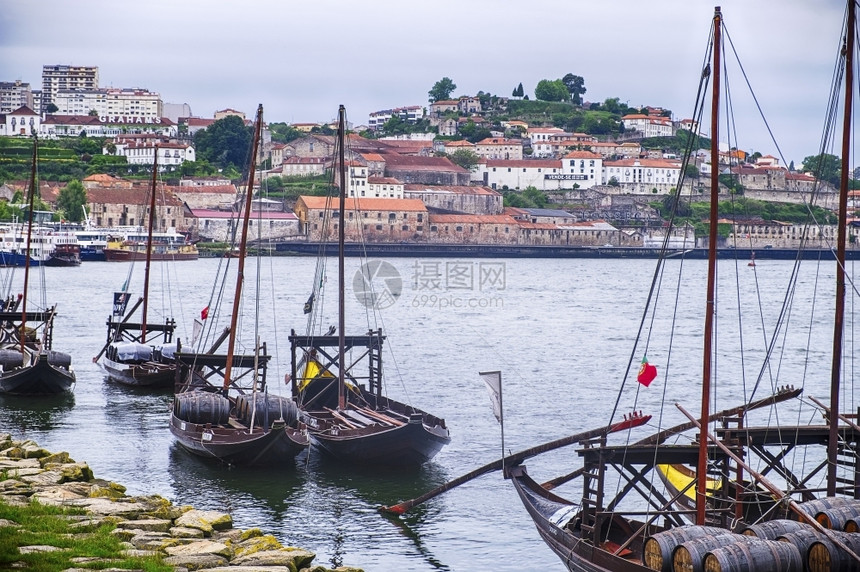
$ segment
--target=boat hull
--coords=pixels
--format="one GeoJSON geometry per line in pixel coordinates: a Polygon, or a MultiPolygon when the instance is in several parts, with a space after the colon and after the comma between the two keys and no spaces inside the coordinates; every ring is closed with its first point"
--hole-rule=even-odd
{"type": "Polygon", "coordinates": [[[127,364],[110,360],[105,358],[100,364],[110,380],[123,385],[136,387],[167,388],[173,386],[176,376],[176,366],[172,364],[165,364],[157,362],[146,362],[139,364],[127,364]]]}
{"type": "Polygon", "coordinates": [[[75,373],[69,369],[49,364],[47,353],[39,355],[33,364],[17,368],[0,374],[0,394],[17,395],[53,395],[70,392],[75,384],[75,373]]]}
{"type": "Polygon", "coordinates": [[[650,570],[638,559],[628,559],[601,548],[596,548],[580,536],[570,531],[565,525],[572,520],[579,511],[579,507],[545,490],[528,476],[525,467],[518,466],[511,468],[509,474],[519,496],[544,542],[562,561],[570,572],[644,572],[650,570]]]}
{"type": "MultiPolygon", "coordinates": [[[[117,262],[134,261],[146,261],[146,250],[140,251],[121,249],[113,249],[105,248],[103,251],[104,260],[117,262]]],[[[153,252],[151,256],[151,261],[170,261],[174,260],[178,261],[195,260],[199,258],[198,252],[177,252],[169,251],[167,252],[153,252]]]]}
{"type": "Polygon", "coordinates": [[[201,457],[218,460],[231,465],[254,466],[266,466],[284,464],[293,462],[296,456],[308,448],[308,440],[304,432],[276,421],[267,431],[257,427],[251,432],[245,427],[218,426],[208,423],[202,424],[183,421],[172,413],[169,428],[179,444],[190,453],[201,457]]]}

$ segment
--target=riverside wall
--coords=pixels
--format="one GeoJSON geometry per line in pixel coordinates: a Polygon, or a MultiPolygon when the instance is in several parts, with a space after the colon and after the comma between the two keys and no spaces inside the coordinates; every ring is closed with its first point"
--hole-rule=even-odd
{"type": "MultiPolygon", "coordinates": [[[[209,572],[361,572],[360,568],[345,566],[332,569],[313,564],[315,553],[301,548],[283,546],[271,535],[257,529],[241,530],[233,528],[232,517],[225,512],[197,510],[189,506],[175,506],[161,496],[129,496],[122,485],[95,478],[87,463],[73,461],[66,452],[52,453],[30,440],[16,440],[9,434],[0,433],[0,503],[26,505],[36,501],[42,504],[84,509],[87,513],[73,525],[82,535],[106,523],[115,525],[113,532],[125,545],[125,556],[160,556],[178,572],[205,569],[209,572]]],[[[40,546],[36,547],[19,547],[20,551],[47,551],[59,548],[40,546]]],[[[0,519],[0,527],[17,527],[18,523],[0,519]]]]}

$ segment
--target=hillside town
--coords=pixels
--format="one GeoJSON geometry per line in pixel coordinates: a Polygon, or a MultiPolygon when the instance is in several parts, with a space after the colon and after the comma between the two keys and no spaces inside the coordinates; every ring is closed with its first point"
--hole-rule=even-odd
{"type": "MultiPolygon", "coordinates": [[[[718,166],[710,164],[710,155],[702,150],[690,159],[696,174],[682,173],[682,160],[674,153],[641,145],[643,138],[675,136],[680,131],[696,134],[700,128],[693,119],[676,119],[663,109],[651,107],[621,116],[622,135],[611,139],[513,119],[490,125],[480,97],[466,96],[372,112],[364,125],[352,125],[347,145],[349,220],[345,221],[347,240],[410,243],[654,247],[663,242],[665,231],[654,203],[680,190],[693,201],[709,201],[711,190],[708,176],[714,169],[734,175],[746,198],[803,205],[814,191],[823,208],[836,208],[835,189],[808,174],[791,170],[772,155],[752,156],[734,147],[721,152],[718,166]],[[503,193],[531,190],[542,192],[554,204],[544,208],[505,207],[503,193]],[[393,117],[406,124],[427,123],[431,132],[374,138],[393,117]],[[465,126],[488,125],[489,136],[475,142],[457,136],[465,126]],[[460,152],[476,158],[468,170],[451,159],[460,152]]],[[[228,241],[240,182],[224,177],[185,177],[174,174],[183,163],[196,161],[194,135],[226,117],[237,116],[250,125],[245,113],[225,107],[210,118],[193,116],[189,105],[163,102],[159,94],[142,88],[100,88],[98,66],[44,65],[41,91],[22,81],[0,82],[0,136],[26,138],[35,134],[41,139],[72,137],[105,138],[103,154],[124,157],[128,165],[152,165],[157,145],[158,162],[166,181],[157,209],[157,226],[163,230],[173,228],[197,241],[228,241]]],[[[265,131],[254,217],[256,239],[267,242],[323,240],[330,207],[323,197],[301,195],[293,203],[267,198],[267,177],[314,177],[330,173],[336,139],[319,131],[320,123],[291,123],[303,135],[286,143],[275,142],[265,131]]],[[[89,224],[99,227],[143,225],[148,182],[96,173],[83,179],[89,224]]],[[[725,242],[751,248],[797,248],[802,238],[829,240],[836,229],[761,220],[725,220],[732,228],[725,242]]],[[[64,183],[41,182],[41,200],[54,206],[64,183]]],[[[9,199],[26,188],[26,181],[5,181],[0,187],[0,199],[9,199]]],[[[673,231],[672,241],[688,247],[695,241],[691,227],[673,231]]]]}

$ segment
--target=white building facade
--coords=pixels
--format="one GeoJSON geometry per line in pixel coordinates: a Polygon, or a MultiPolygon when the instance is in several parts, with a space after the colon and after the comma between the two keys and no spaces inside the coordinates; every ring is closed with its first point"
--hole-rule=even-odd
{"type": "Polygon", "coordinates": [[[95,90],[60,90],[55,94],[53,103],[58,107],[57,114],[70,115],[90,115],[94,110],[100,118],[122,117],[126,119],[139,118],[143,119],[156,120],[161,118],[163,113],[163,105],[158,93],[153,92],[143,89],[97,89],[95,90]]]}
{"type": "Polygon", "coordinates": [[[627,159],[618,161],[608,161],[604,163],[603,180],[608,184],[618,183],[627,192],[635,194],[667,194],[677,186],[680,177],[681,163],[677,161],[658,159],[627,159]]]}

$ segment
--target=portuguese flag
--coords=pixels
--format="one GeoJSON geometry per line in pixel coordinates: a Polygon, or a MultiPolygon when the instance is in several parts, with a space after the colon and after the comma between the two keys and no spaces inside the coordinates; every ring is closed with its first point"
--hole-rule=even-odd
{"type": "Polygon", "coordinates": [[[657,376],[657,371],[656,367],[648,362],[647,356],[644,356],[637,376],[637,381],[646,387],[648,387],[657,376]]]}

